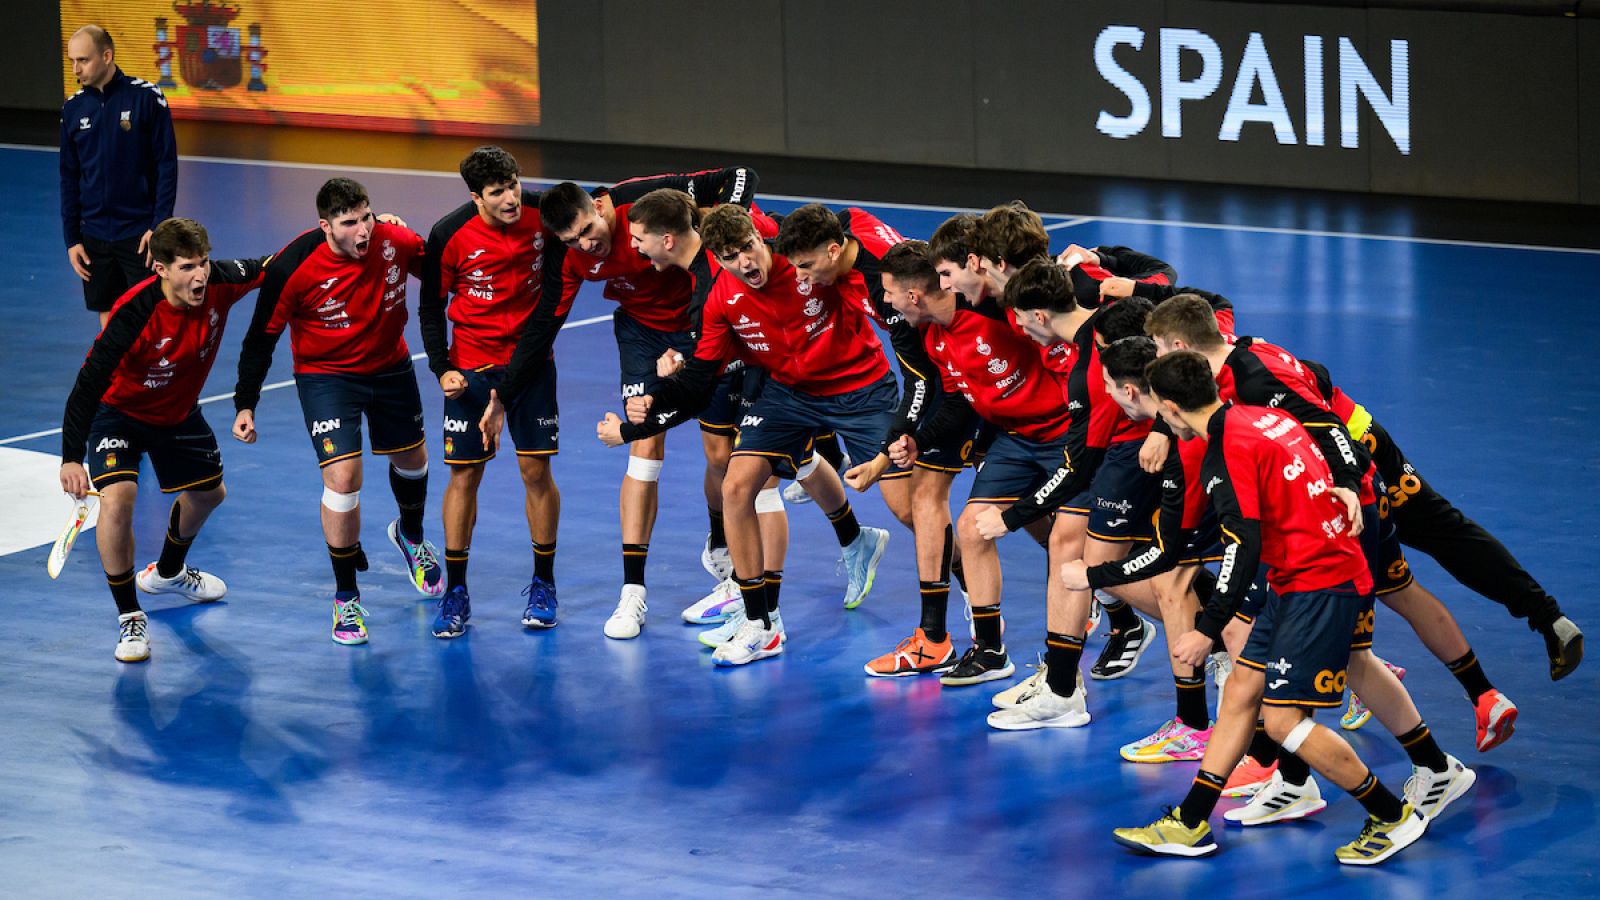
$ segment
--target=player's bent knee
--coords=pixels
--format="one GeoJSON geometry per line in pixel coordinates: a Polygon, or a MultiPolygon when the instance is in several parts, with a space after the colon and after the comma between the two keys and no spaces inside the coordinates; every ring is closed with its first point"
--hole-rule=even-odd
{"type": "Polygon", "coordinates": [[[341,492],[325,487],[322,496],[322,505],[329,510],[336,513],[346,513],[356,510],[359,505],[360,491],[341,492]]]}

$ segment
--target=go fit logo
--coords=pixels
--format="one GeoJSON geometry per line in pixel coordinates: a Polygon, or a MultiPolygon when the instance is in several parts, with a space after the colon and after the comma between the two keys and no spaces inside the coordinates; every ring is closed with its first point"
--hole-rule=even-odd
{"type": "MultiPolygon", "coordinates": [[[[1348,37],[1336,38],[1340,147],[1354,149],[1360,146],[1360,100],[1364,97],[1401,154],[1410,154],[1409,47],[1407,40],[1390,40],[1390,86],[1386,92],[1348,37]]],[[[1162,28],[1159,32],[1159,95],[1162,137],[1182,138],[1182,102],[1208,98],[1220,87],[1226,66],[1218,41],[1194,28],[1162,28]],[[1198,57],[1200,68],[1194,78],[1181,77],[1186,53],[1198,57]]],[[[1220,141],[1237,142],[1246,122],[1269,123],[1279,145],[1297,145],[1300,141],[1262,34],[1250,32],[1236,71],[1226,109],[1217,136],[1220,141]],[[1262,102],[1253,102],[1258,86],[1262,102]]],[[[1127,96],[1131,110],[1124,116],[1101,110],[1095,128],[1112,138],[1125,139],[1144,132],[1153,114],[1150,92],[1144,84],[1116,60],[1116,47],[1127,44],[1136,53],[1144,50],[1146,31],[1135,26],[1111,25],[1098,34],[1093,51],[1100,77],[1127,96]]],[[[1304,100],[1303,121],[1305,145],[1322,147],[1326,142],[1324,37],[1306,34],[1302,40],[1304,100]]]]}

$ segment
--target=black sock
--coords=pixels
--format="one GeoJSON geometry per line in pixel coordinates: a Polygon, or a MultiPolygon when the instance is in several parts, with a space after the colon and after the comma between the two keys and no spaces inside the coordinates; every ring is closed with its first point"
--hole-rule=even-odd
{"type": "Polygon", "coordinates": [[[444,554],[446,573],[446,591],[459,587],[465,587],[469,556],[469,548],[452,549],[447,547],[444,554]]]}
{"type": "MultiPolygon", "coordinates": [[[[964,567],[961,560],[958,558],[951,561],[950,573],[954,578],[964,592],[967,590],[967,585],[964,572],[964,567]]],[[[947,525],[947,536],[949,533],[949,528],[947,525]]]]}
{"type": "Polygon", "coordinates": [[[137,597],[134,579],[134,572],[131,568],[124,572],[119,574],[106,573],[106,579],[110,590],[117,607],[119,615],[139,611],[140,607],[137,597]]]}
{"type": "Polygon", "coordinates": [[[1045,662],[1047,667],[1046,679],[1049,689],[1058,696],[1069,697],[1075,693],[1083,645],[1083,638],[1047,631],[1045,662]]]}
{"type": "Polygon", "coordinates": [[[836,434],[828,433],[818,437],[815,442],[814,451],[843,475],[843,453],[836,434]]]}
{"type": "Polygon", "coordinates": [[[764,576],[759,576],[751,579],[734,578],[743,599],[746,616],[752,621],[761,621],[770,628],[770,619],[767,611],[766,584],[764,576]]]}
{"type": "Polygon", "coordinates": [[[553,540],[550,544],[543,544],[536,542],[532,543],[534,558],[534,577],[554,586],[555,582],[554,573],[554,563],[556,551],[556,544],[553,540]]]}
{"type": "Polygon", "coordinates": [[[763,573],[766,595],[766,605],[769,613],[776,613],[779,608],[779,599],[783,578],[783,570],[768,570],[763,573]]]}
{"type": "Polygon", "coordinates": [[[180,507],[181,500],[175,500],[172,505],[169,517],[169,525],[157,565],[157,574],[163,578],[172,578],[184,571],[186,555],[194,537],[185,538],[181,536],[179,526],[181,512],[180,507]]]}
{"type": "Polygon", "coordinates": [[[1435,772],[1444,772],[1448,766],[1446,756],[1432,735],[1425,722],[1420,722],[1418,726],[1397,738],[1413,765],[1429,769],[1435,772]]]}
{"type": "Polygon", "coordinates": [[[1197,730],[1204,731],[1210,723],[1206,699],[1206,680],[1203,667],[1198,673],[1190,677],[1175,676],[1175,684],[1177,696],[1177,718],[1182,724],[1197,730]]]}
{"type": "Polygon", "coordinates": [[[1106,592],[1100,600],[1102,607],[1105,611],[1111,627],[1115,631],[1124,632],[1132,630],[1138,627],[1140,620],[1130,605],[1106,592]]]}
{"type": "Polygon", "coordinates": [[[328,550],[334,573],[336,584],[336,591],[354,592],[358,590],[356,575],[357,571],[365,571],[368,565],[359,541],[349,547],[337,548],[328,544],[328,550]]]}
{"type": "Polygon", "coordinates": [[[1384,822],[1394,822],[1399,820],[1403,810],[1403,803],[1380,782],[1376,778],[1369,770],[1364,780],[1355,788],[1350,793],[1366,810],[1370,815],[1384,822]]]}
{"type": "Polygon", "coordinates": [[[860,534],[860,526],[847,499],[845,503],[840,509],[827,514],[827,518],[834,528],[840,546],[845,547],[852,543],[860,534]]]}
{"type": "Polygon", "coordinates": [[[921,601],[921,617],[920,626],[928,640],[938,643],[947,639],[947,610],[949,590],[949,581],[938,582],[920,581],[919,585],[921,601]]]}
{"type": "Polygon", "coordinates": [[[423,519],[426,503],[428,479],[426,472],[419,478],[409,478],[401,475],[396,467],[391,465],[389,469],[390,484],[398,506],[400,515],[399,531],[409,542],[420,543],[423,539],[423,519]]]}
{"type": "Polygon", "coordinates": [[[1310,768],[1299,756],[1283,749],[1280,744],[1277,749],[1278,771],[1286,783],[1297,785],[1304,785],[1310,776],[1310,768]]]}
{"type": "Polygon", "coordinates": [[[1264,724],[1258,720],[1251,742],[1246,753],[1262,766],[1270,766],[1278,757],[1279,745],[1267,735],[1264,724]]]}
{"type": "Polygon", "coordinates": [[[709,532],[709,538],[710,548],[719,549],[727,547],[724,525],[723,514],[721,510],[708,508],[709,532]]]}
{"type": "Polygon", "coordinates": [[[1180,805],[1181,820],[1186,827],[1194,828],[1208,819],[1214,810],[1226,782],[1226,777],[1200,769],[1196,776],[1187,795],[1180,805]]]}
{"type": "Polygon", "coordinates": [[[635,544],[623,543],[622,547],[623,569],[624,574],[623,579],[625,584],[645,585],[645,571],[649,546],[648,544],[635,544]]]}
{"type": "Polygon", "coordinates": [[[1450,671],[1466,691],[1470,699],[1475,703],[1485,693],[1493,689],[1474,652],[1469,649],[1466,655],[1447,664],[1450,671]]]}
{"type": "Polygon", "coordinates": [[[975,633],[975,642],[977,646],[998,651],[1002,646],[1002,637],[1003,623],[1000,604],[989,606],[975,606],[971,608],[975,633]]]}

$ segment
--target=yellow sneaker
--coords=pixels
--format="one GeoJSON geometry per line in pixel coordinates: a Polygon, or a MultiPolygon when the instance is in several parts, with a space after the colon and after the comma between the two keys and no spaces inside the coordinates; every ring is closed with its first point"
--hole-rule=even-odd
{"type": "Polygon", "coordinates": [[[1202,822],[1192,829],[1182,823],[1180,808],[1172,807],[1164,816],[1148,826],[1137,828],[1120,828],[1114,830],[1113,837],[1116,842],[1141,853],[1185,857],[1197,857],[1213,853],[1218,847],[1214,840],[1208,822],[1202,822]]]}
{"type": "Polygon", "coordinates": [[[1368,866],[1382,862],[1419,839],[1427,828],[1427,820],[1409,803],[1405,803],[1399,820],[1392,822],[1382,822],[1370,816],[1357,838],[1353,841],[1336,849],[1335,855],[1340,864],[1368,866]]]}

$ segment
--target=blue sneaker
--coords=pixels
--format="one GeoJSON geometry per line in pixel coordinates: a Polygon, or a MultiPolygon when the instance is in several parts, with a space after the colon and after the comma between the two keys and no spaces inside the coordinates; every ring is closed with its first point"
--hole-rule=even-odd
{"type": "Polygon", "coordinates": [[[399,530],[399,518],[388,524],[387,535],[392,544],[401,552],[407,567],[408,576],[414,587],[424,596],[437,597],[445,592],[444,569],[438,561],[438,553],[432,544],[426,540],[416,543],[407,540],[399,530]]]}
{"type": "Polygon", "coordinates": [[[470,599],[465,586],[457,586],[449,591],[439,602],[439,612],[432,626],[433,636],[443,639],[455,638],[464,634],[471,614],[470,599]]]}
{"type": "Polygon", "coordinates": [[[842,562],[848,581],[844,604],[845,609],[853,609],[860,605],[872,588],[877,567],[889,542],[889,532],[883,529],[861,525],[860,533],[854,541],[844,549],[842,562]]]}
{"type": "Polygon", "coordinates": [[[521,593],[529,599],[522,618],[522,624],[527,628],[544,629],[554,627],[557,623],[556,613],[558,604],[555,586],[535,576],[529,586],[521,593]]]}

